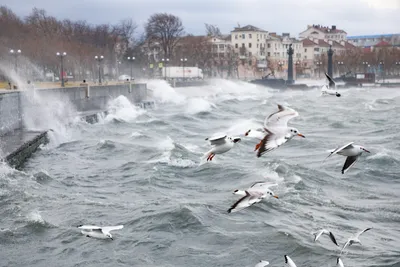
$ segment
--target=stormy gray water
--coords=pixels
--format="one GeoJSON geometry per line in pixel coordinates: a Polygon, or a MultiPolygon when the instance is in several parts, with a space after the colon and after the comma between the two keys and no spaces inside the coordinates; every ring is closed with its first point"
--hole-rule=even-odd
{"type": "Polygon", "coordinates": [[[0,189],[0,220],[1,266],[253,266],[261,260],[268,260],[271,266],[284,266],[284,254],[289,255],[298,266],[335,266],[340,249],[351,235],[368,227],[373,228],[359,237],[363,245],[354,245],[347,249],[341,257],[345,266],[400,266],[400,180],[400,145],[399,140],[400,88],[386,89],[341,89],[342,97],[321,96],[319,90],[299,91],[282,91],[270,90],[245,83],[219,80],[214,86],[173,89],[161,81],[151,81],[148,86],[153,90],[156,107],[152,110],[139,110],[122,96],[110,102],[110,113],[95,125],[73,120],[65,127],[59,115],[47,118],[47,125],[55,129],[49,144],[43,147],[18,171],[5,166],[1,166],[0,189]],[[261,126],[265,116],[276,111],[278,103],[297,109],[300,115],[289,123],[299,129],[307,138],[295,138],[278,149],[258,159],[253,151],[258,139],[243,136],[248,129],[261,126]],[[239,197],[231,193],[236,189],[244,189],[260,179],[278,183],[273,190],[280,199],[268,199],[236,213],[228,214],[227,210],[239,197]],[[218,132],[223,132],[244,138],[231,151],[215,157],[213,161],[203,164],[200,159],[210,146],[204,139],[218,132]],[[363,146],[372,153],[364,153],[356,164],[344,175],[340,173],[345,157],[336,154],[324,163],[329,150],[352,141],[363,146]],[[115,240],[101,240],[86,237],[75,227],[80,224],[109,225],[123,224],[125,228],[112,232],[115,240]],[[314,243],[312,232],[321,228],[332,230],[340,247],[336,247],[325,235],[314,243]]]}

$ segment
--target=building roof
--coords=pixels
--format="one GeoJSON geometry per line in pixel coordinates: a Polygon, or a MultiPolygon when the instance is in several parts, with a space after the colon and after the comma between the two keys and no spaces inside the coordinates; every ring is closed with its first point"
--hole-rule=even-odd
{"type": "Polygon", "coordinates": [[[382,38],[390,38],[394,36],[400,36],[400,33],[396,33],[398,34],[385,34],[369,35],[365,35],[353,36],[349,36],[346,38],[350,40],[357,39],[365,39],[382,38]]]}
{"type": "Polygon", "coordinates": [[[313,46],[317,45],[316,43],[311,40],[307,38],[302,40],[303,46],[304,47],[309,46],[313,46]]]}
{"type": "Polygon", "coordinates": [[[346,44],[344,45],[345,49],[352,49],[356,47],[356,46],[347,41],[343,44],[346,44]]]}
{"type": "Polygon", "coordinates": [[[307,31],[311,28],[315,30],[322,31],[320,32],[333,34],[338,33],[347,33],[343,30],[339,29],[337,29],[335,25],[331,25],[333,26],[331,27],[326,26],[318,25],[312,24],[314,25],[308,25],[307,29],[304,31],[299,34],[301,34],[307,31]]]}
{"type": "Polygon", "coordinates": [[[320,48],[321,47],[328,47],[331,45],[329,43],[325,41],[320,39],[321,40],[318,40],[320,48]]]}
{"type": "Polygon", "coordinates": [[[335,48],[335,47],[340,48],[344,48],[344,46],[340,43],[336,41],[332,41],[332,47],[335,48]]]}
{"type": "Polygon", "coordinates": [[[247,25],[243,27],[235,27],[233,31],[231,32],[236,32],[251,31],[268,32],[264,30],[259,28],[252,25],[247,25]]]}
{"type": "Polygon", "coordinates": [[[376,47],[386,47],[391,46],[391,44],[385,41],[381,41],[374,46],[376,47]]]}

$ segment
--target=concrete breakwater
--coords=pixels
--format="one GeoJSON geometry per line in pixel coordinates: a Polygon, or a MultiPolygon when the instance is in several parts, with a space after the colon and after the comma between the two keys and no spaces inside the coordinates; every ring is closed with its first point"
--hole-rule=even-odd
{"type": "Polygon", "coordinates": [[[147,99],[147,84],[124,84],[122,85],[96,86],[87,86],[64,88],[42,89],[32,89],[13,91],[0,91],[0,155],[2,160],[17,168],[21,166],[24,162],[42,143],[46,142],[46,133],[49,128],[46,122],[49,118],[50,113],[54,113],[51,118],[58,117],[62,120],[62,117],[75,116],[79,115],[83,117],[92,116],[97,113],[106,111],[109,101],[116,98],[121,95],[126,97],[130,102],[139,106],[147,106],[152,102],[147,99]]]}

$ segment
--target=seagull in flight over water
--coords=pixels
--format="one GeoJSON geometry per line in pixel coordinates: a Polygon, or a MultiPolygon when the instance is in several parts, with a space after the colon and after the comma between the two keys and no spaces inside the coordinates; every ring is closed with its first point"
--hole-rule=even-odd
{"type": "Polygon", "coordinates": [[[269,152],[278,148],[278,147],[292,139],[295,136],[299,136],[304,138],[305,136],[299,132],[296,128],[290,127],[289,128],[287,124],[289,120],[295,117],[299,116],[298,112],[293,109],[278,104],[278,111],[268,116],[264,121],[264,130],[266,133],[264,137],[258,145],[257,157],[261,157],[265,153],[269,152]]]}
{"type": "Polygon", "coordinates": [[[114,230],[118,230],[123,228],[123,225],[111,226],[106,226],[102,227],[91,225],[79,225],[78,228],[82,229],[81,233],[84,235],[88,236],[86,237],[91,237],[103,239],[109,239],[113,240],[113,238],[110,232],[110,231],[114,230]]]}
{"type": "Polygon", "coordinates": [[[314,237],[315,235],[314,241],[315,243],[318,239],[318,238],[325,234],[326,235],[328,235],[333,243],[337,246],[338,246],[338,244],[333,234],[329,231],[325,229],[322,229],[318,231],[313,233],[314,237]]]}
{"type": "Polygon", "coordinates": [[[204,154],[204,157],[207,156],[207,161],[212,161],[212,160],[216,154],[222,154],[230,150],[234,147],[234,144],[242,140],[241,139],[241,138],[227,136],[226,134],[218,134],[204,140],[208,140],[212,146],[211,150],[210,150],[204,154]]]}
{"type": "Polygon", "coordinates": [[[354,244],[360,244],[361,246],[361,241],[359,239],[360,235],[368,231],[373,228],[367,228],[363,230],[357,233],[357,234],[350,238],[348,240],[344,245],[340,253],[341,255],[342,253],[346,247],[350,246],[354,244]]]}
{"type": "Polygon", "coordinates": [[[358,145],[353,145],[354,142],[350,142],[350,143],[332,150],[330,154],[324,161],[334,154],[338,154],[347,157],[344,165],[341,171],[342,173],[343,174],[347,172],[349,168],[353,166],[356,162],[361,154],[364,152],[370,153],[370,151],[369,151],[362,146],[358,145]]]}

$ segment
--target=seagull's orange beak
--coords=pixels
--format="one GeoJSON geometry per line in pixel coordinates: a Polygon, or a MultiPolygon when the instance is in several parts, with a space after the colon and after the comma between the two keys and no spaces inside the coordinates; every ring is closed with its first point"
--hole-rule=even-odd
{"type": "Polygon", "coordinates": [[[280,198],[276,195],[272,196],[277,199],[278,199],[280,198]]]}
{"type": "Polygon", "coordinates": [[[301,137],[305,138],[306,137],[302,134],[300,133],[296,134],[301,137]]]}

